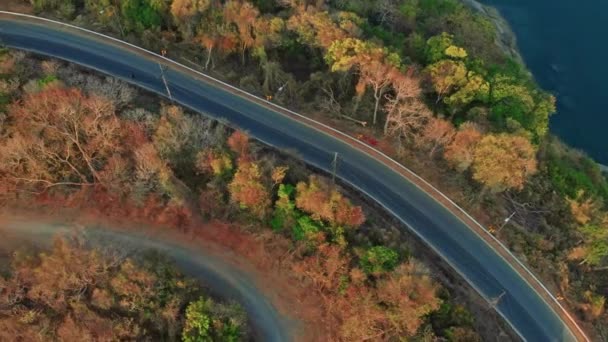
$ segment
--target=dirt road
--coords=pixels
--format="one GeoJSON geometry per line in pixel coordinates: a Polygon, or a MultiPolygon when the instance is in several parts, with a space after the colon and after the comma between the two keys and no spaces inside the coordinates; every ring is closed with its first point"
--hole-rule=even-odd
{"type": "MultiPolygon", "coordinates": [[[[149,232],[144,233],[88,226],[79,230],[93,246],[107,246],[131,253],[151,249],[157,250],[171,257],[182,272],[198,279],[216,295],[231,300],[239,302],[247,312],[256,339],[262,341],[287,341],[295,339],[298,323],[280,314],[271,301],[265,290],[258,287],[253,275],[229,262],[222,260],[222,256],[210,249],[200,248],[195,248],[172,241],[161,234],[149,232]]],[[[30,243],[41,246],[48,246],[56,234],[75,232],[75,228],[59,222],[44,222],[12,217],[1,219],[0,223],[1,249],[10,249],[18,246],[23,243],[30,243]]]]}

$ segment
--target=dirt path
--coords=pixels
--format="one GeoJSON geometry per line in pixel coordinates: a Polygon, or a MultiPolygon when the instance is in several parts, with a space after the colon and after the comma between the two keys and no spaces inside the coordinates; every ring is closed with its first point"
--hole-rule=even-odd
{"type": "MultiPolygon", "coordinates": [[[[287,341],[296,339],[299,323],[283,315],[275,308],[266,288],[261,288],[253,275],[229,261],[225,260],[223,255],[212,248],[202,248],[199,244],[196,249],[186,243],[171,239],[165,234],[153,229],[138,232],[88,225],[81,231],[91,243],[101,246],[108,246],[135,253],[142,250],[153,249],[163,252],[175,260],[178,267],[185,273],[198,279],[215,294],[224,298],[238,301],[247,311],[256,339],[263,341],[287,341]]],[[[14,247],[26,242],[44,246],[48,245],[56,234],[73,232],[76,228],[71,228],[64,222],[48,220],[40,220],[21,217],[1,217],[0,222],[0,234],[2,241],[0,248],[14,247]]]]}

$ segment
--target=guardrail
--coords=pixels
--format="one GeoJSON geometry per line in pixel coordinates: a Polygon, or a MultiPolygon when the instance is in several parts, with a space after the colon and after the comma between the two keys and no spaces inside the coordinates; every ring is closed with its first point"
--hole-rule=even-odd
{"type": "MultiPolygon", "coordinates": [[[[445,201],[458,212],[453,211],[441,201],[437,201],[457,217],[470,228],[475,228],[463,221],[462,216],[475,225],[477,229],[472,230],[489,245],[496,244],[501,250],[496,250],[510,266],[517,270],[517,268],[524,270],[525,274],[518,272],[531,287],[542,290],[537,293],[548,300],[547,304],[553,304],[554,311],[561,316],[565,316],[583,340],[590,342],[590,340],[571,315],[545,285],[536,277],[532,271],[528,268],[499,240],[487,229],[445,194],[414,172],[381,151],[345,133],[327,125],[274,103],[261,98],[213,77],[156,53],[113,37],[84,28],[69,24],[45,18],[24,14],[5,11],[0,11],[0,13],[18,18],[26,18],[41,22],[45,22],[70,28],[109,40],[120,45],[127,46],[166,63],[196,74],[213,82],[218,83],[244,97],[263,104],[280,112],[288,113],[313,126],[320,127],[357,146],[365,153],[372,157],[379,156],[384,160],[377,159],[384,163],[389,162],[393,167],[405,172],[445,201]],[[507,257],[516,263],[514,264],[507,259],[507,257]],[[530,283],[529,278],[535,282],[530,283]],[[558,313],[555,308],[559,309],[558,313]]],[[[413,182],[418,187],[434,198],[436,198],[418,184],[413,182]]]]}

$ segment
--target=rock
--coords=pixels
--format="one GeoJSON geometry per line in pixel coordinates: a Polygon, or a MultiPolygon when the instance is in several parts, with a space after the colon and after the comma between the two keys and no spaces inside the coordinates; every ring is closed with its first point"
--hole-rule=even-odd
{"type": "Polygon", "coordinates": [[[522,64],[524,64],[523,58],[521,56],[518,49],[516,36],[508,23],[495,8],[482,4],[476,0],[461,0],[464,5],[486,17],[495,25],[497,33],[497,38],[496,43],[504,53],[513,58],[522,64]]]}

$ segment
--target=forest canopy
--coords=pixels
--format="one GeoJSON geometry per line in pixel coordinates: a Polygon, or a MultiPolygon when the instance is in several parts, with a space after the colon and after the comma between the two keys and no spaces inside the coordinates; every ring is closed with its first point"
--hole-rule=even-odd
{"type": "MultiPolygon", "coordinates": [[[[603,272],[608,265],[607,234],[608,183],[605,175],[589,157],[560,143],[548,130],[550,117],[555,110],[555,97],[540,88],[524,65],[498,43],[500,34],[493,21],[456,0],[354,0],[350,1],[268,0],[127,0],[121,1],[33,0],[33,11],[101,30],[158,52],[165,50],[171,58],[200,69],[249,92],[332,125],[385,152],[424,177],[465,208],[562,295],[578,316],[595,325],[608,326],[604,305],[607,294],[603,272]]],[[[72,187],[119,184],[115,193],[132,193],[141,201],[156,193],[175,210],[191,196],[182,185],[196,183],[196,177],[203,177],[211,185],[196,189],[193,196],[209,206],[227,202],[258,220],[268,220],[273,229],[314,250],[321,241],[345,246],[349,235],[366,226],[363,213],[342,197],[328,191],[320,179],[279,179],[285,165],[271,165],[251,156],[257,154],[244,146],[242,137],[234,137],[234,144],[225,141],[225,133],[199,135],[200,130],[188,129],[193,123],[211,132],[213,128],[170,107],[163,109],[160,118],[147,111],[129,111],[128,120],[120,123],[125,139],[138,149],[126,152],[109,146],[100,147],[101,154],[90,155],[88,148],[97,148],[95,136],[114,135],[112,111],[123,113],[124,102],[118,101],[101,114],[103,126],[86,132],[92,139],[80,150],[67,139],[37,130],[33,131],[53,138],[53,144],[23,143],[36,137],[20,121],[20,111],[32,110],[45,95],[81,98],[85,106],[98,100],[94,94],[80,93],[82,83],[69,83],[73,89],[50,90],[63,80],[50,68],[33,80],[17,75],[18,58],[6,51],[1,55],[0,119],[17,124],[0,138],[9,146],[0,151],[0,173],[10,178],[0,186],[10,191],[24,186],[31,192],[54,190],[59,182],[72,187]],[[92,160],[90,167],[85,160],[68,166],[66,147],[92,160]],[[15,103],[24,89],[33,103],[15,103]],[[342,218],[332,208],[340,206],[349,214],[342,218]],[[61,180],[47,176],[45,172],[61,172],[61,180]],[[222,141],[221,148],[209,148],[213,141],[222,141]],[[57,154],[45,158],[43,152],[57,154]]],[[[55,115],[47,117],[50,127],[61,127],[62,118],[55,115]]],[[[111,100],[129,96],[129,91],[109,92],[111,100]]],[[[380,259],[390,253],[376,253],[380,259]]],[[[182,211],[182,221],[190,218],[182,211]]]]}
{"type": "Polygon", "coordinates": [[[240,341],[245,341],[249,333],[245,313],[238,305],[218,302],[210,297],[197,282],[182,275],[166,257],[154,252],[149,252],[134,259],[125,257],[120,251],[112,251],[110,247],[89,248],[80,239],[57,237],[50,251],[37,252],[32,249],[22,249],[13,255],[7,275],[0,277],[0,339],[30,341],[41,340],[74,341],[97,340],[171,340],[198,341],[202,339],[240,341]]]}

